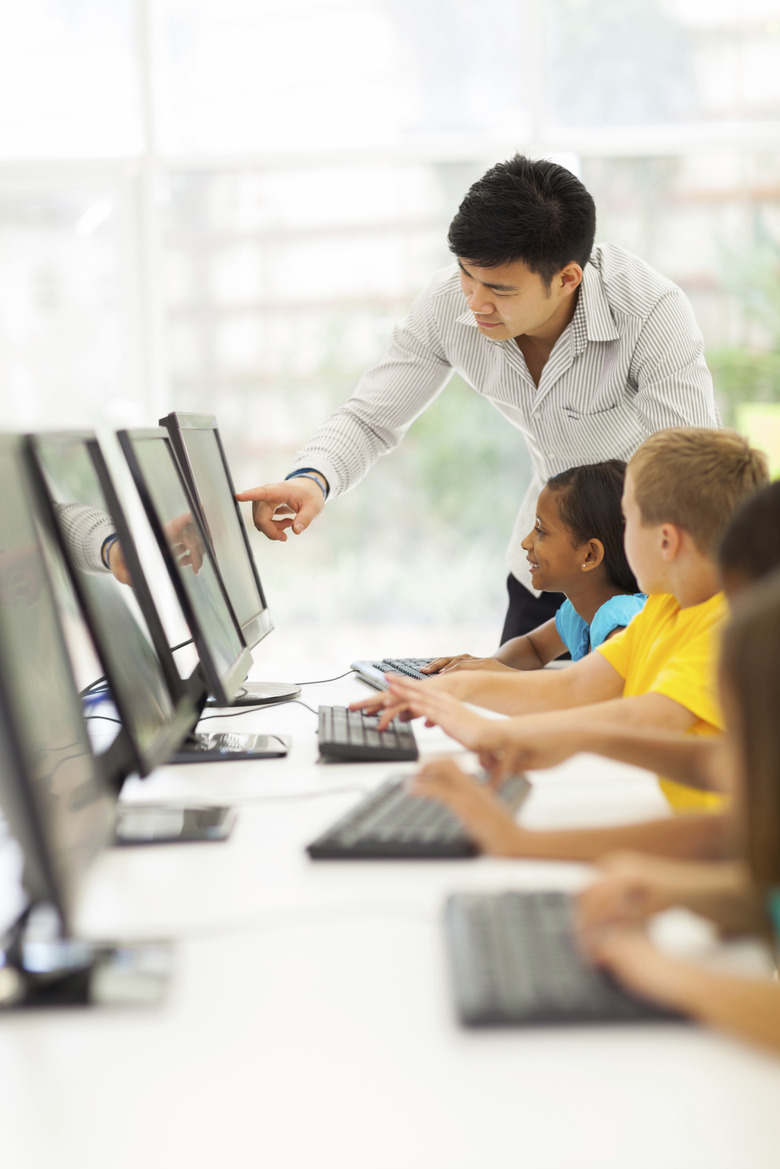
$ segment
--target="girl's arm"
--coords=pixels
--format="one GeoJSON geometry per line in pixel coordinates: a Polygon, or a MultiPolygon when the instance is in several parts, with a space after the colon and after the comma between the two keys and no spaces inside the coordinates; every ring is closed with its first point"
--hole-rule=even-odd
{"type": "Polygon", "coordinates": [[[780,1052],[780,984],[718,972],[668,954],[655,947],[643,932],[633,929],[616,929],[592,940],[589,948],[593,957],[636,993],[753,1042],[780,1052]]]}
{"type": "Polygon", "coordinates": [[[741,861],[702,862],[673,860],[633,853],[621,853],[605,857],[600,866],[602,877],[583,891],[578,898],[580,922],[585,933],[608,926],[636,924],[671,906],[680,906],[707,917],[730,933],[760,933],[765,929],[766,921],[760,898],[753,885],[746,865],[741,861]]]}
{"type": "Polygon", "coordinates": [[[493,657],[483,658],[465,654],[437,658],[421,669],[425,674],[441,674],[453,671],[474,670],[497,671],[508,669],[528,671],[541,669],[545,665],[566,652],[567,648],[560,636],[553,618],[528,634],[511,639],[502,645],[493,657]]]}

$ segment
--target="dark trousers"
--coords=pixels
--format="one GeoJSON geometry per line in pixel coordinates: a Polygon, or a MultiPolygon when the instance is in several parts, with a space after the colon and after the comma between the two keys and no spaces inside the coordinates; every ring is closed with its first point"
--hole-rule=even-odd
{"type": "Polygon", "coordinates": [[[501,638],[502,645],[510,639],[527,633],[554,617],[557,610],[566,598],[562,593],[543,592],[538,598],[510,574],[507,580],[509,603],[501,638]]]}

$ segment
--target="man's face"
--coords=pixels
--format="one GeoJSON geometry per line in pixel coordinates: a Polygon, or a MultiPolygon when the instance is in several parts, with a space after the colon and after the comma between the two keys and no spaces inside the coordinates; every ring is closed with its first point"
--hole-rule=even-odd
{"type": "Polygon", "coordinates": [[[562,308],[562,299],[571,304],[558,276],[553,279],[551,287],[547,286],[539,275],[531,272],[521,260],[490,268],[480,267],[463,258],[458,258],[461,285],[468,304],[483,335],[499,340],[505,340],[535,333],[545,328],[562,308]]]}

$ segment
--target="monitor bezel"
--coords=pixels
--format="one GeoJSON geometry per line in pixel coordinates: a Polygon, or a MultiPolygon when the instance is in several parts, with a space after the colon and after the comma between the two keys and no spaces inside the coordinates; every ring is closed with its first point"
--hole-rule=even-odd
{"type": "Polygon", "coordinates": [[[53,527],[59,549],[90,635],[101,660],[127,743],[129,759],[123,773],[113,777],[117,787],[134,771],[144,778],[156,767],[167,762],[196,726],[199,712],[193,697],[180,677],[163,629],[129,524],[95,433],[90,431],[32,433],[29,437],[29,447],[49,525],[53,527]],[[167,724],[161,724],[151,743],[143,745],[133,733],[132,696],[125,684],[121,661],[115,660],[114,649],[94,608],[94,604],[56,517],[55,501],[50,491],[45,466],[45,450],[46,446],[64,448],[81,447],[86,451],[105,499],[110,518],[116,530],[138,603],[143,615],[160,668],[162,684],[166,687],[173,707],[173,717],[167,724]]]}
{"type": "Polygon", "coordinates": [[[57,652],[64,664],[63,681],[70,684],[73,710],[82,712],[81,720],[73,728],[76,739],[81,736],[85,759],[89,760],[93,769],[92,778],[98,793],[92,813],[91,843],[87,854],[81,854],[77,871],[56,862],[57,852],[37,795],[37,782],[29,766],[29,754],[15,718],[10,694],[17,684],[0,646],[0,752],[4,745],[9,767],[2,773],[3,807],[13,834],[21,847],[24,858],[22,886],[32,905],[45,900],[54,905],[65,935],[72,931],[78,897],[85,874],[99,853],[114,841],[116,796],[110,788],[103,757],[97,757],[92,749],[62,625],[54,586],[38,529],[39,524],[44,526],[57,548],[55,533],[48,530],[48,517],[37,476],[31,473],[28,445],[23,434],[0,434],[0,459],[13,458],[22,478],[23,495],[29,502],[30,516],[41,563],[42,587],[47,590],[54,615],[54,635],[57,641],[57,652]]]}
{"type": "Polygon", "coordinates": [[[192,496],[175,454],[167,431],[163,428],[135,428],[118,430],[117,438],[127,462],[189,627],[198,653],[205,683],[211,695],[220,705],[230,705],[237,695],[253,662],[211,550],[208,538],[200,518],[199,510],[192,496]],[[210,558],[216,581],[241,644],[241,650],[224,678],[220,675],[172,554],[165,534],[163,522],[159,516],[134,449],[136,443],[150,441],[161,443],[168,449],[170,458],[204,547],[204,554],[210,558]]]}
{"type": "MultiPolygon", "coordinates": [[[[200,516],[206,529],[205,512],[184,432],[188,430],[211,431],[214,435],[217,448],[224,470],[245,548],[247,559],[255,584],[261,607],[258,612],[244,621],[239,623],[248,647],[253,650],[259,642],[272,631],[274,627],[240,507],[235,497],[236,493],[220,432],[214,415],[177,411],[173,411],[159,420],[168,433],[174,450],[192,495],[198,506],[200,516]]],[[[223,576],[226,592],[230,592],[228,583],[223,576]]],[[[215,561],[219,569],[219,558],[215,551],[215,561]]]]}

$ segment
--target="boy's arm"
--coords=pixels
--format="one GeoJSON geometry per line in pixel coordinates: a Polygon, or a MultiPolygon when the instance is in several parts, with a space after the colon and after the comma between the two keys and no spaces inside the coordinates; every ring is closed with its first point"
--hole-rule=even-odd
{"type": "MultiPolygon", "coordinates": [[[[443,693],[505,714],[530,713],[570,708],[617,698],[623,693],[624,680],[615,668],[599,653],[592,653],[562,670],[527,672],[452,671],[413,684],[419,687],[431,688],[432,693],[443,693]]],[[[373,713],[383,712],[380,727],[385,727],[392,719],[406,710],[409,704],[393,686],[398,676],[388,675],[392,685],[387,691],[352,705],[351,709],[363,709],[373,713]]]]}
{"type": "MultiPolygon", "coordinates": [[[[429,682],[393,678],[384,700],[390,703],[380,720],[380,727],[387,724],[393,715],[401,712],[424,717],[429,725],[438,725],[468,749],[493,756],[492,763],[484,763],[500,777],[522,768],[542,768],[554,765],[582,750],[600,751],[620,760],[655,769],[655,762],[671,762],[671,773],[658,766],[659,771],[687,782],[686,764],[696,753],[684,749],[676,759],[675,742],[696,720],[692,712],[664,695],[651,694],[602,702],[569,711],[555,711],[501,720],[484,718],[429,682]],[[647,730],[664,733],[673,741],[660,743],[652,758],[642,758],[641,745],[652,746],[653,738],[647,730]],[[626,745],[625,755],[621,749],[620,742],[626,745]],[[631,748],[632,735],[636,741],[631,748]]],[[[564,674],[573,672],[574,666],[558,672],[564,674]]]]}
{"type": "Polygon", "coordinates": [[[480,784],[460,769],[453,760],[439,760],[426,765],[413,780],[411,791],[418,795],[439,800],[455,813],[483,852],[498,856],[590,862],[608,853],[627,849],[675,858],[719,859],[728,854],[732,837],[729,819],[723,814],[691,815],[602,828],[566,829],[548,831],[523,829],[490,789],[480,784]]]}

